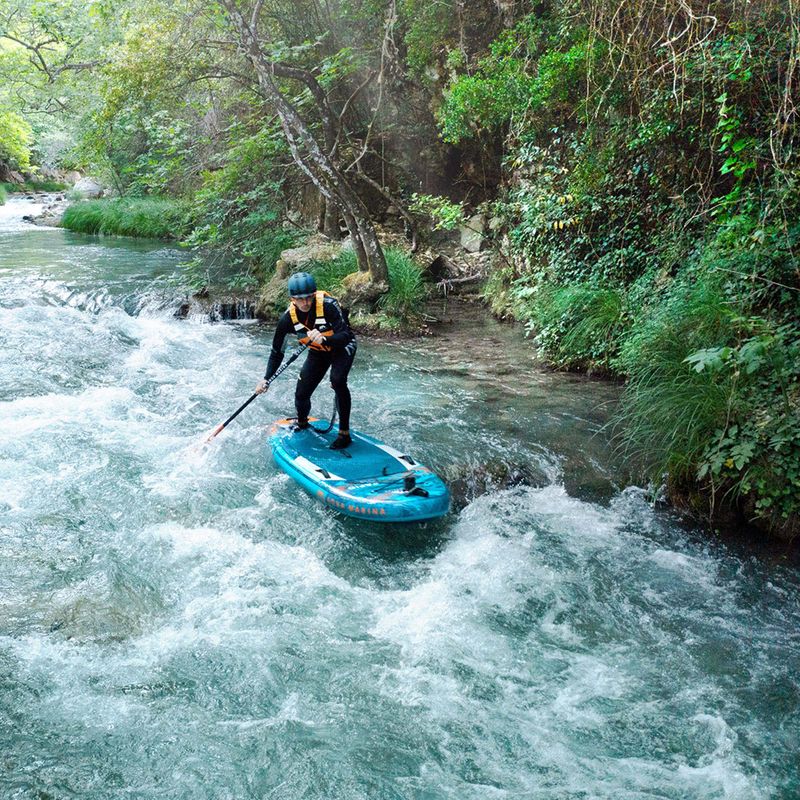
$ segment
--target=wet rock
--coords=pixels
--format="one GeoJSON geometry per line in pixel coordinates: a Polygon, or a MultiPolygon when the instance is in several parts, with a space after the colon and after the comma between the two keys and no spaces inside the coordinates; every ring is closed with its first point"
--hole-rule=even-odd
{"type": "Polygon", "coordinates": [[[343,248],[342,243],[333,241],[324,236],[318,235],[311,237],[303,246],[282,251],[276,269],[285,276],[298,271],[302,271],[303,267],[313,262],[329,261],[335,259],[341,252],[343,248]]]}
{"type": "Polygon", "coordinates": [[[484,214],[475,214],[470,218],[465,226],[460,229],[460,243],[462,248],[471,253],[477,252],[481,250],[484,242],[484,233],[486,226],[486,218],[484,214]]]}
{"type": "Polygon", "coordinates": [[[519,464],[495,459],[487,462],[471,464],[453,464],[442,474],[450,489],[454,510],[460,510],[481,495],[518,486],[544,487],[551,482],[544,471],[535,464],[519,464]]]}
{"type": "Polygon", "coordinates": [[[221,297],[212,297],[206,289],[184,300],[174,312],[174,316],[181,319],[203,317],[213,322],[256,319],[256,304],[253,298],[233,296],[221,297]]]}

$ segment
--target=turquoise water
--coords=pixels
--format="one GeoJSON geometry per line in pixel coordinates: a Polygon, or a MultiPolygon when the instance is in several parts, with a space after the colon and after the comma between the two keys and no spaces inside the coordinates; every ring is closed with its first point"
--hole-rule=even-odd
{"type": "MultiPolygon", "coordinates": [[[[462,800],[496,798],[794,798],[800,795],[800,580],[796,564],[692,529],[650,506],[641,490],[624,487],[624,465],[614,458],[602,429],[617,395],[616,387],[542,371],[517,329],[465,318],[456,306],[442,312],[455,319],[439,336],[397,344],[363,339],[353,374],[355,425],[418,457],[463,486],[455,511],[438,523],[402,528],[344,519],[313,503],[269,463],[263,436],[268,421],[291,411],[292,371],[205,449],[203,437],[249,396],[269,353],[270,328],[173,317],[180,299],[170,280],[181,254],[153,244],[83,237],[21,223],[31,205],[12,201],[0,209],[0,798],[274,798],[462,800]],[[533,484],[499,488],[480,478],[503,467],[523,472],[533,484]]],[[[328,414],[332,395],[321,387],[317,411],[328,414]]]]}

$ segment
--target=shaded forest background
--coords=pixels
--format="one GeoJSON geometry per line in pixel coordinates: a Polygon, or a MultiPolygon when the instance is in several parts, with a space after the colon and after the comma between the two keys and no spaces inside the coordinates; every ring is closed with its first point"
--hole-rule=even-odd
{"type": "Polygon", "coordinates": [[[280,0],[202,2],[146,0],[1,0],[0,15],[0,172],[75,169],[99,175],[118,195],[164,222],[175,237],[206,254],[202,263],[223,263],[240,287],[269,282],[280,251],[317,229],[336,239],[348,230],[356,248],[344,271],[357,276],[345,287],[358,302],[378,303],[392,279],[375,227],[399,219],[410,239],[457,227],[480,211],[495,258],[482,291],[492,310],[526,324],[533,344],[556,367],[600,372],[626,380],[617,438],[642,478],[666,487],[671,498],[715,519],[729,511],[781,535],[795,535],[800,514],[800,210],[797,103],[800,98],[800,19],[796,0],[565,0],[559,3],[516,0],[280,0]]]}

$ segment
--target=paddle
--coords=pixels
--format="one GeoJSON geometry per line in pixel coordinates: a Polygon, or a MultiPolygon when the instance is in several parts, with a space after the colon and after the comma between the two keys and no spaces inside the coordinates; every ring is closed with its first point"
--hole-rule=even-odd
{"type": "MultiPolygon", "coordinates": [[[[225,421],[216,427],[212,433],[207,438],[205,443],[209,442],[217,435],[247,407],[252,402],[258,397],[260,393],[255,393],[244,403],[225,421]]],[[[303,345],[291,355],[266,382],[266,387],[269,387],[274,380],[289,366],[296,360],[303,351],[307,349],[308,345],[303,345]]]]}

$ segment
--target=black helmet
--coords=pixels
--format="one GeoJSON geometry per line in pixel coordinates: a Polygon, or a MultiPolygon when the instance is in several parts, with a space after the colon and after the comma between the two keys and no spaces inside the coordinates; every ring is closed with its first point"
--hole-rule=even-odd
{"type": "Polygon", "coordinates": [[[308,297],[312,295],[317,291],[316,282],[313,276],[306,272],[299,272],[291,275],[288,280],[288,292],[291,297],[300,298],[308,297]]]}

